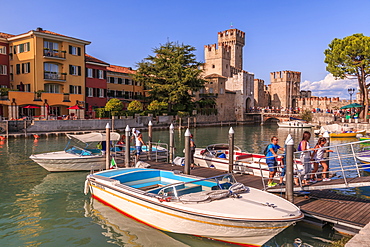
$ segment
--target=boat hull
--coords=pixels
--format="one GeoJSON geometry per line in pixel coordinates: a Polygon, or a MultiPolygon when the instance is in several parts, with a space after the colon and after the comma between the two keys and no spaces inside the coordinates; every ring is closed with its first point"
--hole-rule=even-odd
{"type": "Polygon", "coordinates": [[[105,156],[101,155],[87,156],[79,156],[67,153],[64,151],[57,152],[47,153],[42,154],[32,155],[29,157],[45,169],[51,172],[56,172],[77,171],[81,171],[100,170],[105,168],[105,156]]]}
{"type": "Polygon", "coordinates": [[[310,128],[315,126],[312,124],[300,122],[279,122],[277,123],[280,128],[310,128]]]}
{"type": "Polygon", "coordinates": [[[260,246],[293,223],[293,221],[254,221],[230,220],[217,217],[211,217],[207,215],[192,214],[191,212],[184,212],[168,205],[168,202],[159,203],[157,198],[150,199],[141,197],[121,190],[120,192],[102,184],[90,182],[90,190],[94,198],[112,207],[120,212],[145,224],[163,231],[194,235],[232,243],[241,244],[247,246],[260,246]],[[196,232],[200,234],[193,234],[196,232]]]}
{"type": "Polygon", "coordinates": [[[357,135],[363,135],[367,132],[364,130],[362,131],[355,132],[349,133],[330,133],[330,138],[356,138],[357,135]]]}

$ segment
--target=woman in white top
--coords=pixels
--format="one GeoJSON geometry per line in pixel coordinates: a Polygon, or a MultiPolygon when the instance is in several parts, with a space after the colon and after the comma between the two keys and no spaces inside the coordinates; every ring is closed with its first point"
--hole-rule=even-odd
{"type": "Polygon", "coordinates": [[[322,174],[323,180],[324,181],[330,181],[330,178],[326,177],[328,176],[327,170],[328,172],[329,168],[327,163],[324,159],[324,153],[327,152],[334,152],[331,150],[327,150],[323,149],[323,148],[327,141],[325,137],[320,137],[315,147],[315,149],[312,155],[312,159],[315,160],[314,167],[312,173],[310,182],[312,182],[314,183],[318,181],[314,180],[315,178],[316,173],[319,167],[319,165],[320,163],[323,168],[322,174]]]}
{"type": "MultiPolygon", "coordinates": [[[[310,164],[311,156],[311,152],[309,152],[313,149],[310,149],[309,140],[311,136],[311,133],[307,131],[304,131],[302,139],[299,145],[298,151],[302,151],[301,153],[300,160],[303,166],[303,170],[299,171],[299,176],[303,177],[302,184],[303,185],[310,185],[307,181],[308,177],[308,175],[311,171],[311,162],[310,164]]],[[[299,185],[298,180],[298,178],[295,179],[295,183],[297,186],[299,185]]]]}

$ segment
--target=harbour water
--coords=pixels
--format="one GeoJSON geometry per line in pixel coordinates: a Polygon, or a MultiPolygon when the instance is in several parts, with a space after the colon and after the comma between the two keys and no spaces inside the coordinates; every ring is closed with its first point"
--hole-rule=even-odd
{"type": "MultiPolygon", "coordinates": [[[[202,238],[178,234],[164,233],[137,222],[119,213],[113,209],[83,194],[84,181],[88,172],[49,173],[28,158],[32,154],[64,149],[67,140],[65,136],[42,138],[35,142],[32,138],[11,139],[7,141],[0,141],[0,233],[0,246],[168,246],[228,246],[226,244],[202,238]]],[[[280,129],[274,126],[233,126],[235,133],[235,145],[251,152],[261,153],[273,135],[279,136],[279,145],[283,145],[288,133],[292,134],[296,144],[300,139],[304,130],[300,129],[280,129]]],[[[329,227],[323,228],[303,222],[293,225],[269,241],[265,246],[292,246],[295,239],[300,238],[303,242],[313,246],[328,246],[331,241],[343,237],[329,227]]],[[[191,129],[197,146],[204,147],[210,144],[227,142],[228,138],[229,126],[214,127],[191,129]]],[[[175,131],[176,154],[181,156],[184,145],[184,130],[175,131]]],[[[153,131],[153,140],[168,144],[169,131],[153,131]]],[[[370,197],[369,188],[353,189],[343,190],[343,193],[366,197],[370,197]]],[[[355,139],[332,141],[332,145],[341,142],[355,141],[355,139]]],[[[145,142],[148,134],[143,132],[145,142]]],[[[316,141],[313,137],[311,141],[312,146],[316,141]]]]}

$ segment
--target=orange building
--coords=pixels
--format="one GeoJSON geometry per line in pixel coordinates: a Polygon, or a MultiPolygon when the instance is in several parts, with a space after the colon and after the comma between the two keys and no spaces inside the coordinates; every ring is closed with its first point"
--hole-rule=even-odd
{"type": "Polygon", "coordinates": [[[143,86],[133,80],[131,75],[135,73],[135,72],[132,68],[113,65],[110,65],[107,69],[107,100],[113,98],[117,98],[121,100],[124,105],[124,109],[127,109],[128,104],[133,101],[136,100],[143,102],[144,94],[143,86]]]}
{"type": "Polygon", "coordinates": [[[9,67],[10,83],[8,93],[0,98],[0,108],[2,108],[3,116],[13,119],[17,119],[24,116],[39,116],[47,119],[70,114],[77,114],[80,119],[84,117],[83,110],[70,110],[66,108],[77,105],[84,107],[85,95],[85,46],[90,44],[91,42],[59,34],[39,28],[26,33],[5,38],[9,46],[9,67]]]}

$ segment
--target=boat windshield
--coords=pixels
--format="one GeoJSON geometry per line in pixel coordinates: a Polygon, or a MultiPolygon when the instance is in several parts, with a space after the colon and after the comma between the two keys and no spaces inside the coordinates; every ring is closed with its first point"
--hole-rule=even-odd
{"type": "Polygon", "coordinates": [[[232,184],[236,183],[235,177],[231,174],[225,174],[218,176],[189,182],[185,182],[172,184],[162,188],[153,190],[147,192],[154,193],[158,192],[158,195],[168,197],[172,197],[177,198],[184,195],[189,194],[201,192],[205,192],[209,191],[209,192],[217,190],[228,190],[232,184]]]}
{"type": "Polygon", "coordinates": [[[75,146],[73,146],[65,150],[68,153],[80,156],[85,156],[100,155],[102,153],[100,149],[85,149],[75,146]]]}

